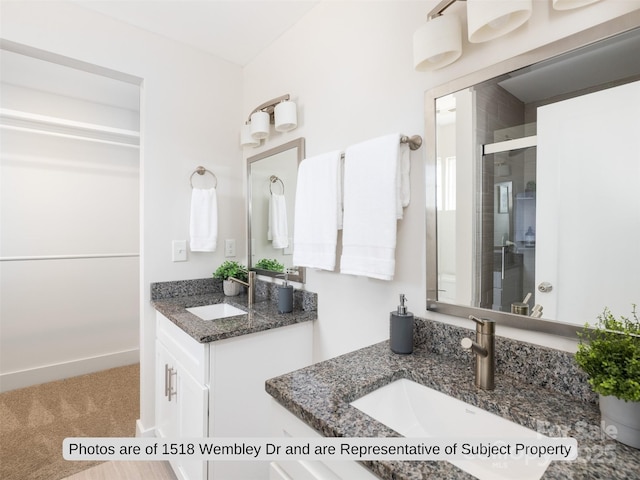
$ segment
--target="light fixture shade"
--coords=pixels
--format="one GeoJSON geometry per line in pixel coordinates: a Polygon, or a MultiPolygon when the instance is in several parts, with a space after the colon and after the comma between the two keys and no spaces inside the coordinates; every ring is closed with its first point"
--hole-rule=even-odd
{"type": "Polygon", "coordinates": [[[260,145],[260,141],[253,138],[251,134],[251,124],[244,124],[241,129],[241,138],[240,142],[241,146],[248,146],[255,147],[260,145]]]}
{"type": "Polygon", "coordinates": [[[450,64],[457,60],[461,56],[462,50],[461,27],[459,18],[453,14],[441,15],[430,20],[413,33],[413,57],[415,70],[420,71],[425,71],[434,70],[450,64]]]}
{"type": "Polygon", "coordinates": [[[552,4],[555,10],[567,10],[582,7],[596,2],[600,0],[553,0],[552,4]]]}
{"type": "Polygon", "coordinates": [[[289,101],[284,101],[275,106],[274,110],[275,120],[275,131],[284,132],[292,130],[297,127],[297,116],[296,103],[289,101]]]}
{"type": "Polygon", "coordinates": [[[254,139],[258,140],[263,139],[268,137],[269,133],[270,116],[267,112],[261,111],[252,113],[250,119],[251,135],[254,139]]]}
{"type": "Polygon", "coordinates": [[[467,0],[467,12],[468,38],[471,43],[478,43],[485,42],[506,34],[514,30],[523,24],[530,18],[532,10],[532,0],[467,0]]]}

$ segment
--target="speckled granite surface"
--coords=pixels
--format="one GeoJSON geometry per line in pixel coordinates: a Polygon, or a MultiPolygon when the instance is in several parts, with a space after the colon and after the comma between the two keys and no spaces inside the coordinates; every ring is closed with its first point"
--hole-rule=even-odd
{"type": "MultiPolygon", "coordinates": [[[[473,362],[471,356],[459,347],[459,338],[472,335],[472,331],[418,318],[415,339],[419,344],[411,355],[398,355],[391,352],[386,341],[267,381],[266,390],[280,403],[324,436],[359,437],[392,436],[399,435],[348,404],[354,400],[399,378],[407,378],[491,412],[549,436],[569,436],[578,439],[579,457],[573,462],[552,462],[543,479],[640,479],[640,451],[603,437],[599,428],[600,414],[594,398],[583,385],[585,379],[578,374],[570,354],[501,338],[496,339],[497,353],[496,390],[488,392],[477,389],[473,382],[473,362]]],[[[361,462],[383,480],[412,480],[434,478],[468,479],[474,478],[447,462],[381,462],[361,462]]]]}
{"type": "Polygon", "coordinates": [[[256,285],[256,299],[251,309],[247,305],[248,298],[246,293],[233,297],[228,297],[223,294],[221,281],[212,279],[199,279],[182,281],[155,283],[151,285],[151,297],[154,308],[161,313],[200,343],[206,343],[317,319],[317,297],[314,293],[298,290],[294,291],[294,310],[290,313],[282,314],[277,311],[277,297],[272,291],[278,285],[260,281],[256,285]],[[205,321],[187,311],[186,308],[213,304],[227,303],[246,311],[247,314],[234,316],[212,321],[205,321]]]}
{"type": "Polygon", "coordinates": [[[211,294],[213,293],[222,294],[223,290],[222,281],[211,278],[151,283],[151,301],[170,298],[211,294]]]}

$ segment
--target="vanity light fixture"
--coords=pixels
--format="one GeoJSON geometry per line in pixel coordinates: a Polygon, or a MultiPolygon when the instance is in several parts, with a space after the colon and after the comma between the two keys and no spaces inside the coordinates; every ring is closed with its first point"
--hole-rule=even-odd
{"type": "Polygon", "coordinates": [[[450,64],[457,60],[462,54],[461,26],[458,16],[454,14],[444,16],[442,13],[457,0],[445,0],[429,13],[427,22],[414,32],[413,39],[413,46],[414,68],[419,71],[425,71],[434,70],[450,64]]]}
{"type": "Polygon", "coordinates": [[[600,0],[553,0],[552,2],[554,10],[568,10],[577,8],[585,6],[590,4],[595,3],[600,0]]]}
{"type": "MultiPolygon", "coordinates": [[[[418,71],[428,71],[438,69],[455,62],[462,55],[462,29],[460,19],[456,13],[443,13],[458,0],[442,0],[428,13],[427,22],[414,32],[413,41],[413,50],[414,68],[418,71]]],[[[488,41],[515,30],[529,19],[532,12],[533,0],[459,0],[466,1],[467,31],[468,40],[472,43],[478,43],[488,41]]],[[[585,2],[598,0],[552,0],[556,2],[585,2]]]]}
{"type": "Polygon", "coordinates": [[[251,125],[249,121],[241,127],[241,140],[240,142],[242,146],[247,146],[256,147],[260,145],[260,141],[253,138],[251,134],[251,125]]]}
{"type": "Polygon", "coordinates": [[[479,43],[491,40],[508,33],[514,30],[523,24],[530,18],[532,11],[532,0],[467,0],[467,8],[468,38],[471,43],[479,43]]]}
{"type": "Polygon", "coordinates": [[[270,100],[260,105],[253,110],[241,131],[241,145],[255,147],[259,145],[261,140],[268,138],[270,131],[270,124],[275,124],[275,131],[284,132],[292,130],[297,127],[297,115],[296,104],[290,101],[290,94],[284,95],[270,100]]]}
{"type": "Polygon", "coordinates": [[[286,132],[295,129],[297,126],[297,116],[296,103],[289,101],[282,101],[274,108],[275,126],[276,131],[281,132],[286,132]]]}
{"type": "Polygon", "coordinates": [[[270,114],[265,111],[258,111],[251,114],[250,119],[250,129],[252,138],[256,140],[260,140],[268,137],[270,128],[269,129],[270,121],[270,114]]]}

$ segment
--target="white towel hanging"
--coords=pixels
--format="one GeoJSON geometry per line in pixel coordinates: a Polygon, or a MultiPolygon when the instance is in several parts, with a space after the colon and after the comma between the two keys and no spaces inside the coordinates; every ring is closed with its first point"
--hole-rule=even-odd
{"type": "Polygon", "coordinates": [[[268,240],[272,241],[273,248],[278,249],[286,248],[289,246],[286,199],[284,195],[272,193],[270,196],[269,213],[268,240]]]}
{"type": "Polygon", "coordinates": [[[408,202],[407,190],[402,187],[402,178],[406,176],[406,165],[403,169],[401,151],[407,146],[400,144],[401,134],[391,134],[351,146],[345,151],[344,187],[343,249],[341,259],[341,273],[360,275],[385,280],[392,280],[394,275],[397,220],[402,218],[403,203],[408,202]]]}
{"type": "Polygon", "coordinates": [[[217,201],[217,194],[215,188],[205,189],[193,188],[192,192],[190,218],[190,249],[194,252],[214,252],[217,246],[218,224],[217,201]]]}
{"type": "Polygon", "coordinates": [[[335,151],[308,158],[302,161],[298,170],[294,218],[294,232],[293,241],[294,245],[293,260],[293,265],[328,270],[335,270],[336,259],[337,232],[342,222],[341,187],[341,156],[339,151],[335,151]]]}

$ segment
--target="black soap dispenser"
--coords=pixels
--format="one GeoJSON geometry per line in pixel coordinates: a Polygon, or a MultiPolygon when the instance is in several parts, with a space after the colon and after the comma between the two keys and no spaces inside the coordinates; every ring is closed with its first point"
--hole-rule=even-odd
{"type": "Polygon", "coordinates": [[[399,354],[410,354],[413,350],[413,340],[414,316],[412,312],[407,312],[407,307],[405,306],[406,296],[400,293],[400,303],[397,308],[397,311],[390,313],[390,347],[393,352],[399,354]]]}
{"type": "Polygon", "coordinates": [[[288,270],[284,275],[284,284],[278,287],[278,313],[288,313],[292,312],[293,308],[293,286],[288,284],[288,270]]]}

